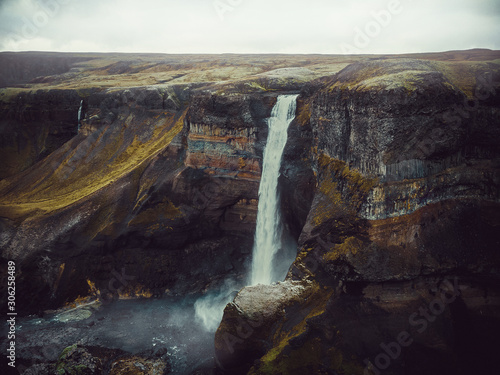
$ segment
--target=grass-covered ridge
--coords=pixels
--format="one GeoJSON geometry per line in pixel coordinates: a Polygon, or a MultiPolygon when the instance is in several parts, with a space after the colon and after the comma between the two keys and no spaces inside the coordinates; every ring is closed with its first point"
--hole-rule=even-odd
{"type": "Polygon", "coordinates": [[[436,64],[418,64],[417,68],[403,69],[408,72],[367,70],[358,74],[345,82],[349,87],[358,85],[367,79],[361,86],[368,88],[382,84],[387,85],[398,85],[407,79],[415,80],[413,73],[432,70],[442,72],[450,82],[466,92],[470,86],[472,77],[477,70],[497,68],[500,60],[500,51],[476,50],[421,54],[393,55],[289,55],[281,54],[247,55],[230,54],[216,55],[127,54],[111,53],[107,54],[79,53],[0,53],[0,101],[5,101],[23,91],[62,89],[84,90],[91,88],[102,89],[202,83],[210,84],[219,83],[234,85],[239,82],[247,83],[249,89],[266,90],[265,83],[269,81],[292,81],[301,83],[324,77],[333,76],[353,63],[384,59],[389,64],[396,59],[404,59],[408,61],[428,61],[436,64]]]}
{"type": "Polygon", "coordinates": [[[164,149],[182,129],[186,112],[179,114],[163,112],[157,118],[149,119],[145,124],[139,119],[130,118],[128,123],[121,126],[108,126],[87,136],[80,135],[70,141],[43,161],[22,174],[2,181],[0,185],[0,208],[12,218],[22,216],[31,212],[48,213],[68,206],[94,193],[138,168],[164,149]],[[30,174],[30,184],[22,184],[24,174],[30,174]],[[154,130],[148,135],[147,130],[152,128],[154,130]]]}
{"type": "Polygon", "coordinates": [[[331,91],[338,89],[342,90],[369,91],[391,90],[404,89],[408,94],[431,85],[441,85],[446,89],[460,92],[468,98],[473,98],[478,87],[484,86],[485,82],[500,74],[500,60],[482,61],[437,61],[403,58],[373,59],[354,63],[343,69],[330,80],[327,89],[331,91]]]}

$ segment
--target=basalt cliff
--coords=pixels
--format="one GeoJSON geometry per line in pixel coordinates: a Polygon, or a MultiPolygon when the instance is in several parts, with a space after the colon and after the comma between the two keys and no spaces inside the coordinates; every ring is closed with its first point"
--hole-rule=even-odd
{"type": "Polygon", "coordinates": [[[251,258],[263,154],[268,132],[266,121],[279,94],[298,93],[296,118],[290,126],[279,183],[283,221],[297,245],[297,256],[282,283],[243,287],[226,307],[215,337],[216,371],[229,374],[457,374],[486,373],[495,368],[500,328],[500,52],[475,50],[436,54],[393,56],[203,56],[0,53],[0,244],[2,251],[2,305],[7,306],[7,262],[16,262],[17,309],[22,315],[33,314],[94,298],[106,301],[125,297],[160,298],[165,295],[181,296],[211,290],[230,277],[244,284],[251,258]]]}

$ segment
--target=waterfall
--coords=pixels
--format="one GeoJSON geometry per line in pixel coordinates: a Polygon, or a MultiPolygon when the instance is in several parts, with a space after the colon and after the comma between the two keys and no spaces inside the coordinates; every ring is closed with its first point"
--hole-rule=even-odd
{"type": "Polygon", "coordinates": [[[281,240],[282,230],[278,190],[277,189],[283,151],[287,140],[287,132],[289,125],[295,116],[297,95],[280,95],[273,109],[271,116],[268,120],[269,133],[264,152],[262,175],[259,190],[259,198],[256,230],[253,249],[252,266],[250,280],[250,285],[263,284],[269,284],[273,281],[277,281],[273,271],[275,267],[273,263],[275,256],[282,246],[281,240]]]}
{"type": "MultiPolygon", "coordinates": [[[[259,199],[256,231],[253,250],[252,267],[249,283],[253,285],[260,283],[267,284],[276,281],[287,272],[282,270],[289,267],[278,266],[275,258],[277,254],[282,256],[287,251],[279,252],[282,248],[289,248],[295,254],[296,244],[291,245],[282,242],[282,235],[283,231],[281,221],[279,200],[277,188],[282,156],[287,139],[288,126],[295,117],[297,95],[280,95],[268,121],[269,132],[266,146],[264,152],[263,168],[259,192],[259,199]]],[[[207,331],[215,332],[221,321],[224,308],[234,297],[241,285],[234,280],[226,279],[225,284],[216,291],[211,292],[197,300],[194,305],[196,319],[205,326],[207,331]]],[[[295,255],[286,254],[283,264],[294,261],[295,255]]]]}
{"type": "Polygon", "coordinates": [[[83,104],[83,100],[81,100],[80,105],[78,111],[78,132],[79,132],[81,124],[81,115],[83,104]]]}

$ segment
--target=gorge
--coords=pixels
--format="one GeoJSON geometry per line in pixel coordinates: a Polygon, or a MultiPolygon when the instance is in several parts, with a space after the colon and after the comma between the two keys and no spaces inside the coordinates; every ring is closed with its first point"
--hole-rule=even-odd
{"type": "MultiPolygon", "coordinates": [[[[279,95],[271,113],[271,117],[266,121],[269,129],[268,136],[263,152],[262,171],[261,181],[259,185],[259,200],[256,219],[256,229],[251,258],[251,265],[247,284],[254,285],[261,283],[266,284],[283,279],[288,269],[295,257],[295,247],[282,238],[284,236],[281,218],[278,189],[278,183],[283,151],[286,143],[288,126],[295,116],[297,95],[279,95]],[[287,252],[283,247],[289,247],[287,252]],[[281,258],[276,256],[281,253],[281,258]]],[[[215,332],[222,318],[223,309],[232,299],[232,292],[241,288],[233,279],[227,279],[222,287],[215,293],[210,293],[197,300],[194,305],[197,317],[201,320],[208,331],[215,332]]]]}
{"type": "MultiPolygon", "coordinates": [[[[488,373],[496,367],[500,329],[500,147],[500,51],[472,50],[395,56],[259,55],[185,55],[0,53],[0,229],[2,305],[7,306],[8,261],[16,264],[16,311],[20,319],[16,342],[16,373],[53,373],[83,365],[90,374],[144,373],[205,374],[455,374],[488,373]],[[280,145],[273,146],[274,177],[266,181],[280,199],[268,217],[280,217],[283,224],[262,222],[261,230],[284,231],[273,268],[283,275],[269,276],[272,255],[252,267],[252,252],[270,247],[257,244],[266,166],[266,147],[271,144],[273,110],[288,118],[280,145]],[[265,271],[266,276],[247,277],[250,270],[265,271]],[[215,312],[199,317],[213,306],[215,312]]],[[[5,332],[0,343],[3,353],[8,349],[5,332]]]]}

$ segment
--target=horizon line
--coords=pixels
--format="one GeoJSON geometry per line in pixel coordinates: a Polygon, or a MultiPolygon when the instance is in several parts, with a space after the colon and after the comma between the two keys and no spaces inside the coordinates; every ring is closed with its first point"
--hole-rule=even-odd
{"type": "Polygon", "coordinates": [[[215,56],[226,55],[293,55],[316,56],[377,56],[400,55],[438,54],[441,53],[466,52],[479,51],[500,52],[500,50],[488,48],[476,47],[477,48],[462,49],[457,49],[438,51],[414,52],[406,52],[372,53],[354,53],[350,54],[338,53],[300,52],[295,53],[287,52],[206,52],[175,52],[171,53],[167,52],[118,52],[114,51],[104,52],[100,51],[96,52],[55,51],[35,50],[25,50],[21,51],[5,50],[0,51],[1,54],[8,53],[17,54],[30,53],[66,54],[99,54],[144,55],[211,55],[215,56]]]}

